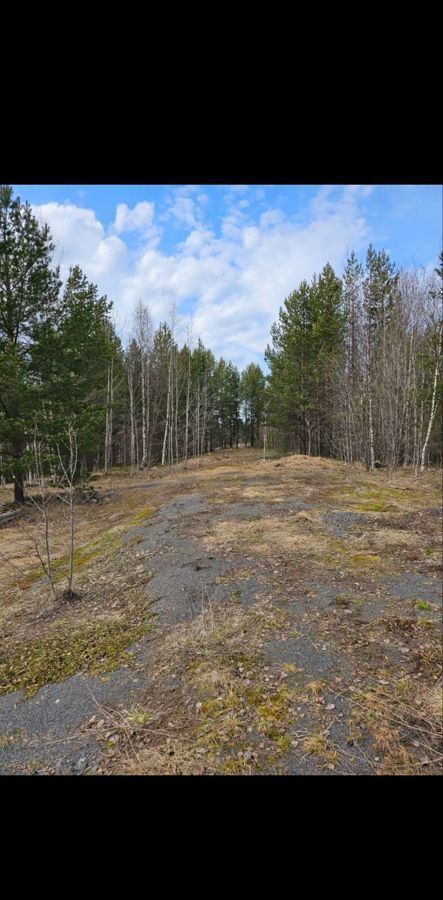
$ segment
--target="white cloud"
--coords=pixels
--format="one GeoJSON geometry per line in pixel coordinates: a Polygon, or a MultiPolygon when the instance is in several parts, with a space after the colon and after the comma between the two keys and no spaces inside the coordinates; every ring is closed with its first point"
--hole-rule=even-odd
{"type": "Polygon", "coordinates": [[[117,205],[114,227],[118,234],[135,231],[140,232],[144,232],[149,231],[153,223],[154,213],[154,202],[143,201],[136,204],[132,209],[123,203],[117,205]]]}
{"type": "Polygon", "coordinates": [[[193,316],[193,331],[216,353],[242,366],[252,359],[259,361],[269,339],[270,328],[285,297],[305,278],[310,279],[328,260],[339,272],[348,248],[361,249],[368,239],[368,228],[358,206],[368,186],[347,186],[340,188],[326,186],[318,191],[308,210],[304,223],[284,216],[280,209],[267,209],[256,222],[235,206],[229,206],[220,224],[219,234],[205,221],[201,210],[190,196],[173,194],[165,216],[189,230],[188,236],[168,253],[163,252],[148,236],[156,227],[153,204],[143,202],[130,209],[124,203],[117,206],[114,227],[120,234],[137,229],[141,235],[139,245],[133,250],[115,233],[108,234],[92,210],[68,204],[49,203],[35,209],[50,226],[59,248],[63,248],[63,266],[78,263],[112,300],[128,333],[133,308],[138,299],[145,300],[158,323],[167,316],[172,302],[176,302],[182,326],[193,316]]]}
{"type": "Polygon", "coordinates": [[[201,213],[195,202],[191,198],[182,196],[177,196],[164,214],[160,218],[165,221],[171,220],[177,226],[191,229],[198,228],[201,221],[201,213]]]}
{"type": "Polygon", "coordinates": [[[283,221],[284,217],[282,212],[277,209],[270,209],[263,213],[260,217],[260,228],[264,229],[270,226],[278,224],[283,221]]]}
{"type": "Polygon", "coordinates": [[[93,279],[101,276],[110,277],[125,264],[127,253],[126,244],[117,236],[106,236],[104,227],[97,218],[93,210],[68,203],[62,204],[54,202],[32,207],[39,220],[48,222],[56,248],[54,257],[56,263],[60,264],[62,277],[65,278],[70,266],[77,264],[93,279]]]}

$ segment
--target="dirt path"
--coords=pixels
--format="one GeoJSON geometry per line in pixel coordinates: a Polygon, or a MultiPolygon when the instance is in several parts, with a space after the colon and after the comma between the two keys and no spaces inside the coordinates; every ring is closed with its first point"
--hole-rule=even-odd
{"type": "MultiPolygon", "coordinates": [[[[277,462],[258,460],[258,454],[241,452],[207,464],[202,469],[133,486],[155,510],[147,519],[124,532],[124,563],[143,583],[143,604],[155,613],[153,628],[131,644],[124,665],[104,674],[79,674],[40,688],[29,700],[21,690],[0,697],[0,772],[131,772],[337,774],[440,772],[441,746],[438,731],[438,682],[441,672],[440,528],[437,479],[418,482],[402,473],[391,478],[333,462],[294,457],[277,462]]],[[[123,497],[128,493],[128,485],[118,488],[123,497]]],[[[113,556],[107,563],[112,577],[113,556]]]]}

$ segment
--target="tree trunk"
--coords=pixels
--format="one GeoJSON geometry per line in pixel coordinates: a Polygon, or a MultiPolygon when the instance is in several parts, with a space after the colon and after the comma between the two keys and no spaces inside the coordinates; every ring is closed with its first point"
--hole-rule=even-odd
{"type": "MultiPolygon", "coordinates": [[[[430,416],[426,435],[421,454],[421,460],[420,471],[423,472],[425,468],[425,462],[427,447],[428,445],[437,408],[437,388],[440,365],[440,349],[438,346],[436,364],[434,374],[433,391],[432,396],[430,416]]],[[[440,327],[439,340],[439,345],[441,342],[442,334],[442,330],[440,327]]]]}
{"type": "Polygon", "coordinates": [[[25,500],[24,495],[24,491],[23,476],[20,474],[14,476],[14,502],[17,503],[23,504],[25,500]]]}

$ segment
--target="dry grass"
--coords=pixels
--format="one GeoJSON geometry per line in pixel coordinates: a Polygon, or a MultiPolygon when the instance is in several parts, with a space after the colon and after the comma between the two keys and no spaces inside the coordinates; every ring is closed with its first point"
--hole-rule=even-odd
{"type": "MultiPolygon", "coordinates": [[[[278,758],[288,749],[290,742],[287,732],[293,717],[292,704],[296,695],[295,688],[288,683],[294,676],[292,667],[281,668],[270,673],[261,654],[263,642],[270,632],[278,637],[288,625],[286,615],[268,600],[262,600],[249,610],[228,604],[215,610],[208,606],[189,624],[175,627],[156,647],[153,674],[156,686],[151,695],[147,695],[143,709],[149,712],[149,722],[139,732],[136,752],[131,752],[129,739],[134,740],[134,734],[121,733],[117,751],[113,746],[105,770],[142,774],[247,774],[259,772],[269,757],[278,758]],[[155,698],[163,694],[160,686],[173,676],[178,679],[180,695],[154,712],[155,698]]],[[[131,715],[123,712],[122,719],[127,722],[131,715]]]]}
{"type": "MultiPolygon", "coordinates": [[[[191,623],[153,631],[149,666],[153,687],[140,702],[124,711],[104,710],[87,726],[105,746],[104,772],[166,774],[250,774],[282,770],[289,752],[311,765],[335,769],[346,750],[330,741],[325,682],[265,657],[267,641],[292,641],[296,626],[319,651],[324,640],[342,654],[349,668],[350,685],[342,687],[351,711],[350,727],[356,744],[369,734],[380,761],[370,763],[373,771],[400,774],[437,772],[441,763],[441,646],[434,622],[436,607],[416,598],[406,613],[399,608],[368,623],[358,622],[361,582],[375,583],[381,573],[434,571],[438,530],[435,514],[424,514],[440,505],[440,475],[430,471],[417,480],[410,471],[367,473],[363,467],[303,456],[263,461],[256,450],[232,450],[177,469],[137,473],[132,480],[124,473],[94,480],[101,489],[115,491],[106,501],[81,507],[78,517],[77,581],[80,597],[76,604],[53,605],[29,545],[15,522],[0,529],[0,556],[9,563],[0,567],[0,578],[3,663],[11,665],[8,690],[28,680],[29,687],[94,664],[93,641],[108,637],[110,662],[119,660],[146,608],[150,573],[138,558],[136,527],[165,503],[189,492],[200,492],[219,514],[223,505],[241,501],[245,515],[218,522],[207,516],[193,518],[192,537],[214,553],[232,556],[232,567],[215,581],[235,588],[250,576],[258,577],[264,593],[249,608],[243,608],[234,589],[229,602],[216,604],[207,592],[202,599],[202,611],[191,623]],[[303,594],[303,577],[337,580],[337,596],[346,599],[321,612],[315,608],[315,592],[296,624],[279,597],[303,594]],[[343,538],[334,537],[324,517],[329,511],[364,512],[364,525],[353,526],[343,538]],[[398,651],[406,646],[405,666],[381,672],[384,642],[398,651]],[[289,498],[316,505],[312,510],[276,509],[289,498]],[[261,504],[261,515],[247,522],[247,508],[261,504]],[[121,636],[105,632],[111,622],[122,624],[121,636]],[[148,481],[154,486],[147,491],[131,489],[148,481]],[[256,566],[258,560],[272,568],[273,575],[256,566]],[[236,565],[236,554],[248,561],[236,565]],[[98,624],[95,639],[89,629],[98,624]]],[[[63,572],[65,547],[62,515],[54,504],[53,519],[57,578],[63,572]]],[[[27,523],[34,528],[33,511],[26,511],[27,523]]],[[[373,589],[371,603],[378,603],[379,589],[373,589]]]]}
{"type": "Polygon", "coordinates": [[[442,733],[442,691],[441,682],[432,688],[418,689],[410,679],[404,679],[395,685],[376,686],[366,690],[351,688],[353,709],[352,724],[354,728],[366,728],[373,738],[375,748],[381,756],[378,767],[378,774],[440,774],[443,756],[442,733]]]}

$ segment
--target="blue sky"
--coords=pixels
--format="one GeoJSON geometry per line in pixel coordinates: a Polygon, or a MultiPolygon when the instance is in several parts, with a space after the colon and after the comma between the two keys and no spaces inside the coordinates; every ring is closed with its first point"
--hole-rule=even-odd
{"type": "Polygon", "coordinates": [[[32,204],[38,217],[49,223],[56,245],[55,257],[64,276],[70,265],[77,263],[113,302],[116,327],[124,342],[130,334],[133,308],[139,298],[149,305],[155,324],[168,316],[173,303],[177,311],[177,337],[182,340],[190,326],[194,341],[199,337],[216,353],[242,366],[252,360],[262,363],[271,325],[285,297],[304,278],[310,279],[328,260],[340,275],[348,250],[353,249],[362,258],[370,241],[379,249],[387,249],[399,267],[414,264],[433,269],[442,245],[442,187],[438,185],[324,185],[14,185],[15,193],[32,204]]]}

